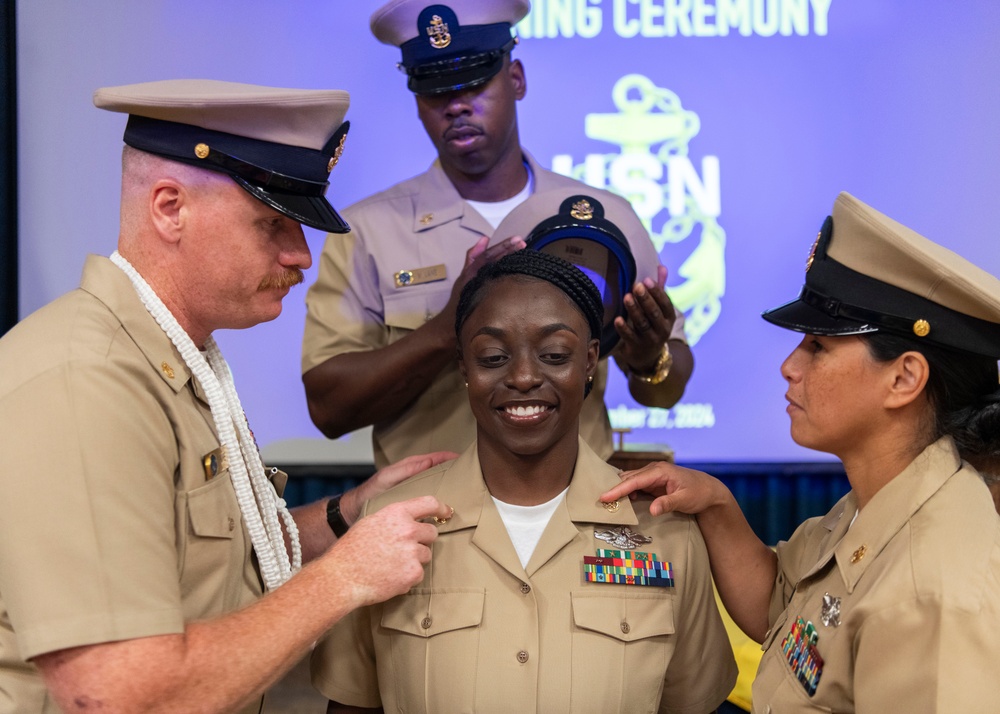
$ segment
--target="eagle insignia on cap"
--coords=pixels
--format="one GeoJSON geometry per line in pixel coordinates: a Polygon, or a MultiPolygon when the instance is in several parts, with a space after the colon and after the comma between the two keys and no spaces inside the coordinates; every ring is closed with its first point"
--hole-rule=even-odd
{"type": "Polygon", "coordinates": [[[812,266],[814,261],[816,252],[822,235],[822,230],[817,235],[816,239],[811,247],[809,255],[806,262],[806,267],[805,269],[807,273],[812,266]]]}
{"type": "Polygon", "coordinates": [[[333,155],[330,159],[328,164],[327,171],[331,171],[338,163],[343,153],[347,135],[345,132],[341,137],[338,145],[334,151],[333,155]]]}
{"type": "Polygon", "coordinates": [[[195,155],[200,159],[204,159],[208,156],[210,152],[210,148],[206,143],[200,143],[195,146],[194,151],[195,155]]]}
{"type": "Polygon", "coordinates": [[[581,200],[573,204],[570,214],[573,218],[580,220],[591,220],[593,217],[593,208],[589,201],[582,199],[581,200]]]}
{"type": "Polygon", "coordinates": [[[919,337],[925,337],[929,334],[931,329],[928,321],[923,319],[919,319],[914,322],[912,330],[919,337]]]}
{"type": "Polygon", "coordinates": [[[431,46],[436,49],[443,49],[449,46],[451,42],[451,37],[448,24],[444,22],[439,15],[433,15],[431,19],[430,24],[426,29],[431,46]]]}

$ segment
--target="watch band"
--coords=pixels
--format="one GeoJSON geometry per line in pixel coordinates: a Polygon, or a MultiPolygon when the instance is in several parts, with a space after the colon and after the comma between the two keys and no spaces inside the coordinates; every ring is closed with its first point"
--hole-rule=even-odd
{"type": "Polygon", "coordinates": [[[327,521],[333,533],[339,538],[343,536],[349,529],[349,525],[344,518],[340,508],[340,502],[343,494],[338,494],[328,500],[326,512],[327,514],[327,521]]]}
{"type": "Polygon", "coordinates": [[[643,375],[630,371],[629,376],[634,378],[641,382],[656,385],[661,383],[666,380],[672,366],[673,358],[669,350],[668,344],[664,343],[656,364],[652,373],[648,375],[643,375]]]}

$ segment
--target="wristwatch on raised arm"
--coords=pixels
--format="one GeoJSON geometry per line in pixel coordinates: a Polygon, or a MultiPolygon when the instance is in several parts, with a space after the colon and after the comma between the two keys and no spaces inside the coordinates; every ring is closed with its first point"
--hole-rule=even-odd
{"type": "Polygon", "coordinates": [[[668,376],[672,366],[673,358],[669,350],[668,344],[664,343],[652,373],[645,375],[629,370],[629,376],[639,381],[653,385],[661,384],[668,376]]]}

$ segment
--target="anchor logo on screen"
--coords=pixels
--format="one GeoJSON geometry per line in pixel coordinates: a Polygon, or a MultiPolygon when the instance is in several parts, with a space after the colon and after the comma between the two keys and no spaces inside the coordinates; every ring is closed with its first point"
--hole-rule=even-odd
{"type": "Polygon", "coordinates": [[[644,75],[630,74],[618,79],[611,92],[618,113],[592,113],[585,116],[585,134],[589,138],[619,145],[621,153],[589,154],[582,164],[574,165],[571,155],[553,157],[553,170],[623,196],[629,200],[648,231],[665,265],[675,264],[663,249],[697,235],[698,243],[674,273],[684,279],[679,285],[668,285],[672,302],[685,313],[685,327],[689,343],[694,346],[718,319],[725,290],[725,232],[716,220],[721,212],[721,202],[718,157],[703,156],[700,173],[688,156],[688,145],[701,129],[697,113],[683,109],[679,97],[672,91],[658,87],[644,75]]]}

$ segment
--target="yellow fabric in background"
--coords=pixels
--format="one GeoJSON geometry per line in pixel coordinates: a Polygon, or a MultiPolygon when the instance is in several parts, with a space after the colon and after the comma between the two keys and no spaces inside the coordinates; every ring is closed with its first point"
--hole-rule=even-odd
{"type": "Polygon", "coordinates": [[[730,641],[738,668],[738,675],[736,683],[732,691],[727,698],[729,702],[749,712],[751,708],[751,686],[755,677],[762,654],[761,645],[744,634],[731,618],[722,603],[717,590],[715,596],[724,626],[730,641]]]}

